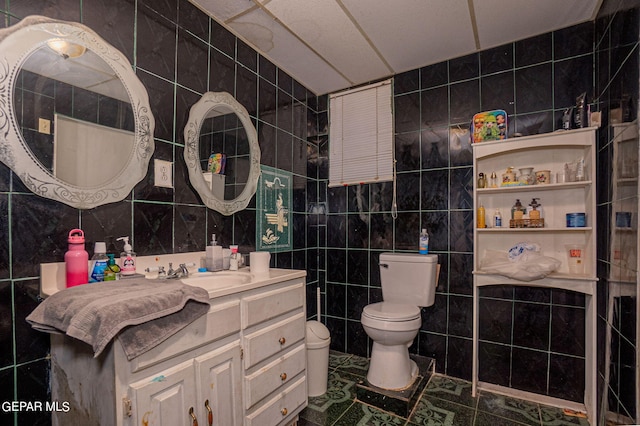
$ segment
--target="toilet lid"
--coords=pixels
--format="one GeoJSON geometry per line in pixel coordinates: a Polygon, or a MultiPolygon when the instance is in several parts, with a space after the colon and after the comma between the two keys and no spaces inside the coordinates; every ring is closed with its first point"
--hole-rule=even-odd
{"type": "Polygon", "coordinates": [[[371,318],[395,322],[412,320],[420,317],[420,308],[416,306],[412,305],[387,302],[380,302],[365,306],[363,310],[363,314],[371,318]]]}

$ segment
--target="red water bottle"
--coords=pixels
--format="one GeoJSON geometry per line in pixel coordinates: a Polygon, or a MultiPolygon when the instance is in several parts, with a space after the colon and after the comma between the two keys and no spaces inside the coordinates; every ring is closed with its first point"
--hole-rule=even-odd
{"type": "Polygon", "coordinates": [[[85,242],[84,233],[81,229],[74,229],[69,232],[68,241],[68,251],[66,252],[64,257],[66,269],[66,286],[67,288],[87,283],[88,281],[88,254],[84,247],[85,242]]]}

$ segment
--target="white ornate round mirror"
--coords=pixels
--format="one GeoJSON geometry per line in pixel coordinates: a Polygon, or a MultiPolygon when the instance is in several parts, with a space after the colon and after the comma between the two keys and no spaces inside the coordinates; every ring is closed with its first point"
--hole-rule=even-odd
{"type": "Polygon", "coordinates": [[[84,25],[31,15],[14,26],[0,31],[0,82],[0,158],[22,181],[35,194],[56,200],[77,208],[84,209],[122,200],[147,173],[148,164],[154,150],[153,133],[155,123],[150,109],[147,92],[124,55],[84,25]]]}
{"type": "Polygon", "coordinates": [[[257,137],[257,132],[246,109],[228,92],[208,92],[192,107],[184,132],[185,145],[184,156],[189,172],[190,182],[202,199],[206,206],[223,214],[229,215],[246,207],[255,193],[260,172],[260,150],[257,137]]]}

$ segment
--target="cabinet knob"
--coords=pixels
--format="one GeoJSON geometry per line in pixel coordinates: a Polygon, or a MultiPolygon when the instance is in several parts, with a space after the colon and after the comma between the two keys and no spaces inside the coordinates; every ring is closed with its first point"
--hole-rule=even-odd
{"type": "Polygon", "coordinates": [[[209,400],[207,399],[204,404],[206,409],[207,409],[208,415],[208,426],[212,426],[213,424],[213,415],[212,410],[209,404],[209,400]]]}
{"type": "Polygon", "coordinates": [[[284,345],[286,342],[286,341],[285,337],[281,337],[279,340],[280,345],[284,345]]]}
{"type": "Polygon", "coordinates": [[[284,416],[285,416],[289,413],[288,412],[287,408],[282,408],[281,410],[281,414],[284,416]]]}
{"type": "Polygon", "coordinates": [[[188,414],[192,417],[192,426],[198,426],[198,422],[196,416],[195,416],[193,407],[190,407],[188,414]]]}
{"type": "Polygon", "coordinates": [[[282,381],[285,381],[287,378],[287,374],[285,373],[281,373],[280,377],[282,381]]]}

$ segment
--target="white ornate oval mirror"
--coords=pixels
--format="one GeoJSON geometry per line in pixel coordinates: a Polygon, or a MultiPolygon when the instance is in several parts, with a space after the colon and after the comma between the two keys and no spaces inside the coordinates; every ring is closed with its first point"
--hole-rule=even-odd
{"type": "Polygon", "coordinates": [[[185,143],[184,156],[189,172],[190,182],[202,199],[206,206],[223,214],[229,215],[246,207],[255,193],[260,172],[260,150],[257,137],[257,132],[246,109],[228,92],[208,92],[192,107],[184,132],[185,143]]]}
{"type": "Polygon", "coordinates": [[[0,103],[0,160],[13,170],[30,190],[38,195],[56,200],[77,208],[86,209],[124,199],[138,182],[145,177],[154,148],[153,136],[154,124],[147,93],[125,56],[84,25],[31,15],[19,23],[0,32],[0,82],[0,99],[7,101],[0,103]]]}

